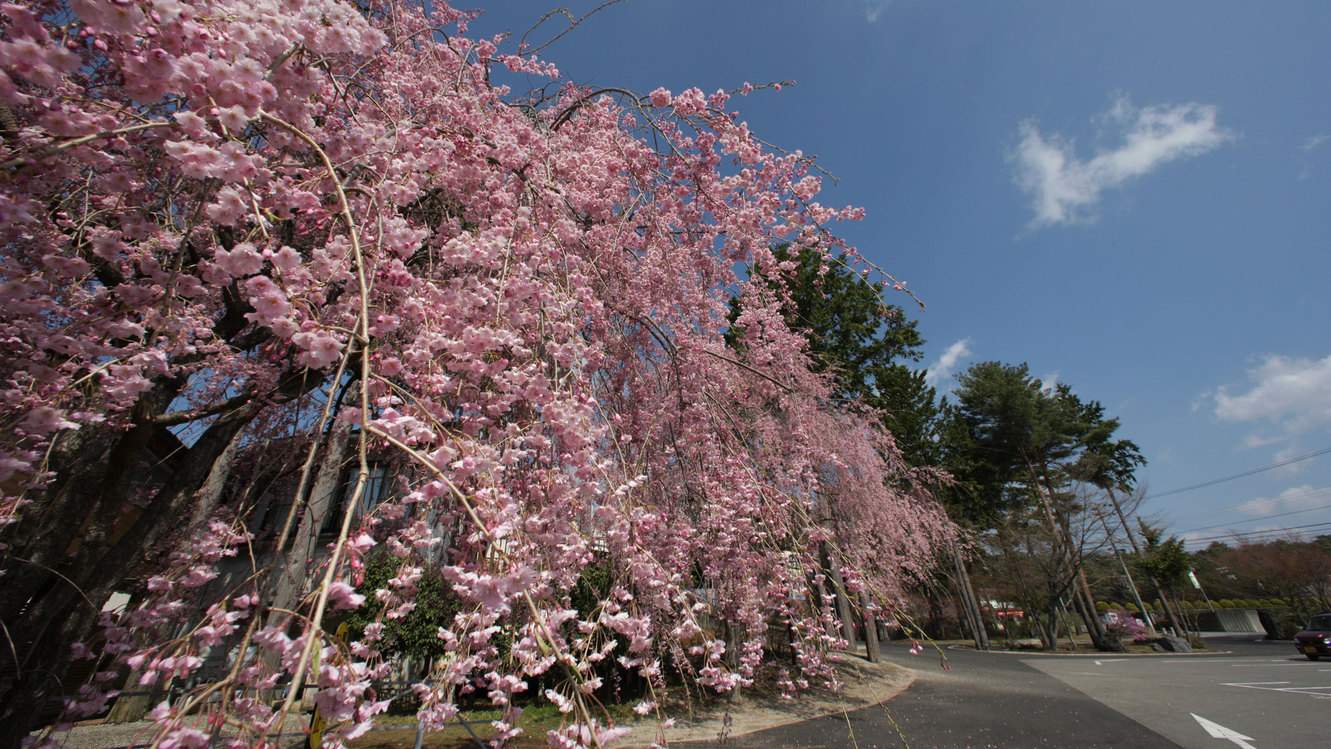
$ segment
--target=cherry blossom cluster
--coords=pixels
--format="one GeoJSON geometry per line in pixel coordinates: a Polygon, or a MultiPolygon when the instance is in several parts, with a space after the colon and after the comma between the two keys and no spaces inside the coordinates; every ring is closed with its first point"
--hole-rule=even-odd
{"type": "MultiPolygon", "coordinates": [[[[534,678],[557,673],[560,685],[540,695],[570,713],[567,727],[549,734],[551,746],[603,746],[625,733],[597,711],[598,663],[614,662],[647,678],[646,715],[678,676],[724,692],[772,672],[789,691],[836,680],[825,653],[839,645],[826,561],[888,608],[953,534],[925,491],[932,476],[909,470],[876,420],[835,406],[828,377],[811,373],[802,337],[784,324],[781,283],[749,284],[749,270],[774,280],[793,269],[772,254],[778,242],[854,258],[829,228],[863,212],[821,205],[808,158],[765,148],[728,106],[729,94],[658,89],[644,97],[577,87],[535,56],[501,52],[505,39],[467,39],[468,15],[439,2],[307,0],[55,0],[4,5],[0,41],[0,420],[0,525],[17,525],[55,485],[47,457],[72,435],[114,434],[151,419],[182,431],[241,413],[254,424],[235,439],[250,446],[265,438],[259,425],[282,419],[310,445],[338,423],[351,428],[364,482],[369,454],[393,454],[398,477],[389,501],[358,517],[352,501],[293,611],[272,611],[275,570],[258,570],[241,589],[219,589],[216,565],[249,541],[240,526],[213,512],[146,583],[145,597],[101,631],[109,653],[132,667],[142,684],[187,679],[207,652],[229,652],[225,679],[153,711],[163,746],[203,746],[212,735],[240,745],[272,745],[298,690],[276,709],[267,701],[286,685],[312,684],[334,747],[365,732],[389,701],[372,686],[389,668],[379,642],[385,622],[408,614],[423,570],[439,571],[462,606],[437,632],[448,653],[414,689],[427,729],[456,717],[459,696],[479,692],[504,710],[496,740],[511,738],[534,678]],[[331,634],[338,613],[363,606],[368,594],[385,603],[385,618],[348,643],[331,634]],[[490,80],[504,70],[552,77],[562,88],[536,106],[490,80]],[[592,564],[613,570],[611,590],[591,613],[574,608],[569,595],[592,564]],[[370,547],[383,547],[402,567],[385,589],[356,590],[370,547]],[[796,663],[777,666],[763,649],[773,628],[789,640],[796,663]],[[186,710],[210,714],[207,730],[181,720],[186,710]]],[[[95,712],[112,695],[91,688],[78,709],[95,712]]]]}

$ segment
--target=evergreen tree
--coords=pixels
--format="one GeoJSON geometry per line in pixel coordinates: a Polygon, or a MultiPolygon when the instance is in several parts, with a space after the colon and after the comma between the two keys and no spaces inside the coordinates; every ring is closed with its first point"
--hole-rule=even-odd
{"type": "Polygon", "coordinates": [[[789,301],[784,313],[789,328],[805,336],[813,371],[833,373],[836,396],[854,408],[876,410],[911,466],[935,466],[939,458],[937,423],[939,412],[935,389],[925,382],[923,370],[911,368],[921,359],[924,340],[917,328],[917,321],[908,319],[902,307],[884,302],[878,288],[852,269],[844,256],[833,258],[814,252],[794,252],[787,245],[773,252],[778,263],[794,265],[785,280],[789,301]]]}
{"type": "MultiPolygon", "coordinates": [[[[1038,599],[1052,623],[1060,601],[1068,593],[1098,645],[1108,648],[1116,643],[1105,637],[1081,571],[1086,541],[1086,487],[1111,490],[1132,488],[1135,468],[1144,462],[1134,442],[1114,438],[1120,423],[1106,416],[1102,405],[1094,401],[1083,402],[1066,384],[1049,387],[1030,374],[1027,366],[990,361],[975,364],[958,377],[957,403],[949,408],[943,435],[948,467],[958,481],[945,494],[951,516],[978,529],[994,530],[1009,563],[1022,566],[1037,556],[1040,582],[1023,585],[1030,607],[1038,599]]],[[[1052,627],[1042,634],[1047,647],[1054,643],[1052,627]]]]}

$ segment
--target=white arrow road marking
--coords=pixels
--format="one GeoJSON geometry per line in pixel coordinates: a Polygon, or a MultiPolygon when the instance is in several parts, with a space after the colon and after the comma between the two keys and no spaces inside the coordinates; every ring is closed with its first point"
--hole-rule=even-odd
{"type": "Polygon", "coordinates": [[[1212,738],[1224,739],[1232,742],[1236,745],[1245,749],[1256,749],[1253,745],[1247,742],[1255,740],[1231,729],[1222,726],[1195,714],[1189,713],[1212,738]]]}
{"type": "Polygon", "coordinates": [[[1126,659],[1098,659],[1094,661],[1095,665],[1099,666],[1104,663],[1108,663],[1117,662],[1126,659]]]}

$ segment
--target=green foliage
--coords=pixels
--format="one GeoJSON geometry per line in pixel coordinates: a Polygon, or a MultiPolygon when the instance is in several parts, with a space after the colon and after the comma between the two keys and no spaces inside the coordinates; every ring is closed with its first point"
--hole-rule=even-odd
{"type": "Polygon", "coordinates": [[[1150,526],[1141,521],[1139,525],[1144,541],[1144,546],[1140,555],[1135,561],[1136,566],[1143,574],[1156,580],[1163,586],[1170,587],[1182,584],[1191,568],[1192,558],[1184,549],[1184,543],[1176,537],[1165,538],[1162,529],[1150,526]]]}
{"type": "Polygon", "coordinates": [[[1312,542],[1329,554],[1331,554],[1331,535],[1319,535],[1312,542]]]}
{"type": "Polygon", "coordinates": [[[580,619],[591,621],[595,619],[594,615],[601,602],[609,596],[612,584],[611,567],[608,559],[600,558],[585,568],[570,595],[572,608],[578,611],[580,619]]]}
{"type": "Polygon", "coordinates": [[[788,248],[779,248],[775,253],[779,261],[797,261],[789,287],[791,306],[786,316],[792,328],[805,333],[816,371],[833,370],[844,397],[869,399],[894,361],[901,359],[918,361],[924,341],[916,329],[917,323],[906,319],[901,309],[883,302],[876,287],[846,266],[842,258],[823,265],[822,256],[806,251],[793,258],[788,248]]]}
{"type": "Polygon", "coordinates": [[[1146,462],[1133,442],[1113,439],[1120,422],[1106,417],[1103,406],[1095,401],[1083,401],[1066,385],[1059,383],[1051,388],[1030,375],[1027,364],[1013,365],[991,361],[976,363],[958,377],[956,404],[947,408],[942,435],[947,454],[947,466],[959,480],[949,499],[950,508],[973,524],[989,525],[1019,508],[1029,507],[1043,490],[1052,501],[1073,480],[1108,489],[1129,490],[1135,483],[1135,469],[1146,462]]]}
{"type": "MultiPolygon", "coordinates": [[[[924,341],[918,332],[916,321],[907,319],[902,308],[884,303],[876,286],[848,267],[843,257],[824,263],[824,256],[808,252],[793,254],[788,246],[773,250],[778,262],[795,264],[786,281],[790,302],[783,314],[790,328],[805,335],[814,371],[833,373],[839,399],[879,412],[888,431],[893,434],[906,460],[914,466],[935,465],[938,461],[937,421],[939,414],[935,390],[926,384],[923,370],[914,370],[905,362],[919,362],[924,341]]],[[[738,307],[732,309],[732,324],[737,319],[738,307]]],[[[761,278],[763,272],[755,270],[754,277],[761,278]]],[[[733,331],[729,341],[737,345],[733,331]]]]}
{"type": "Polygon", "coordinates": [[[366,602],[347,617],[349,640],[362,638],[366,625],[381,620],[386,627],[380,649],[385,655],[398,654],[422,657],[434,657],[444,654],[443,643],[437,636],[439,627],[449,625],[457,611],[457,600],[438,571],[427,568],[416,583],[415,608],[406,616],[392,620],[385,616],[385,604],[375,596],[375,591],[382,588],[390,588],[389,581],[399,575],[402,562],[384,549],[367,557],[364,580],[357,588],[358,593],[365,596],[366,602]]]}

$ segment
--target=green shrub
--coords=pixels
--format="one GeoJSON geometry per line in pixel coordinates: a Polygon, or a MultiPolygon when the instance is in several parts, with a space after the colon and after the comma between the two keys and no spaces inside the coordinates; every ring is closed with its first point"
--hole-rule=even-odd
{"type": "Polygon", "coordinates": [[[459,608],[459,600],[438,570],[427,567],[416,582],[415,607],[405,616],[395,619],[385,618],[385,603],[374,595],[379,588],[390,588],[389,580],[398,576],[404,563],[383,547],[366,556],[363,582],[355,590],[366,598],[366,602],[343,619],[348,626],[347,642],[363,638],[366,626],[377,621],[385,624],[383,636],[378,648],[385,656],[402,655],[428,660],[445,654],[444,643],[437,635],[440,624],[451,620],[459,608]]]}

